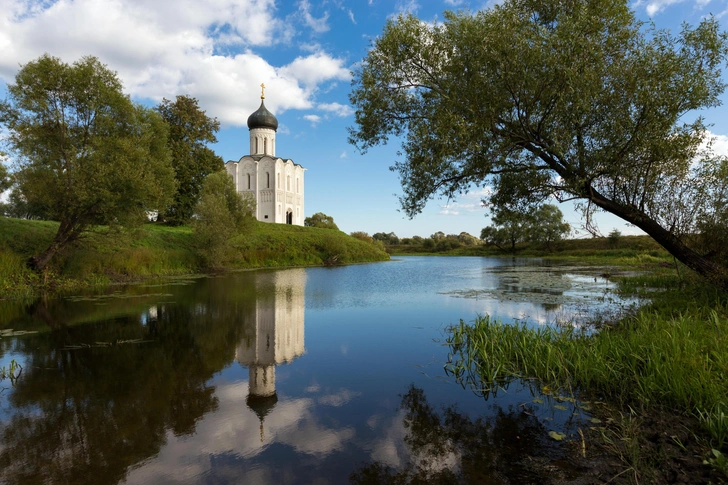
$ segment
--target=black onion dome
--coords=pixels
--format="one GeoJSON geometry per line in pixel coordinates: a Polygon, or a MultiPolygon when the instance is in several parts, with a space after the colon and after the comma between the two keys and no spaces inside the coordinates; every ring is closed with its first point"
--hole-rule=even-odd
{"type": "Polygon", "coordinates": [[[261,423],[265,417],[272,411],[278,400],[276,392],[269,396],[257,396],[249,394],[246,400],[247,406],[258,416],[261,423]]]}
{"type": "Polygon", "coordinates": [[[265,108],[263,100],[262,99],[259,109],[250,115],[247,121],[248,129],[261,128],[268,128],[277,131],[278,125],[278,121],[272,113],[265,108]]]}

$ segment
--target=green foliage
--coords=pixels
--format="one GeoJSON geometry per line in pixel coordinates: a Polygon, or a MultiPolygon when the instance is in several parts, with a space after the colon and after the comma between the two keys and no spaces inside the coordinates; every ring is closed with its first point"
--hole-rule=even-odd
{"type": "Polygon", "coordinates": [[[610,247],[615,248],[617,247],[622,236],[622,233],[616,228],[609,232],[608,239],[610,247]]]}
{"type": "Polygon", "coordinates": [[[400,240],[394,232],[386,233],[381,232],[373,234],[372,238],[376,240],[381,241],[386,245],[392,245],[399,244],[400,240]]]}
{"type": "MultiPolygon", "coordinates": [[[[130,232],[122,232],[99,228],[88,233],[86,237],[70,246],[49,265],[46,278],[31,271],[24,264],[28,257],[52,241],[59,223],[48,221],[32,221],[0,217],[0,298],[23,298],[31,296],[39,290],[63,291],[85,286],[152,277],[189,274],[198,272],[207,266],[208,260],[201,258],[199,242],[190,226],[172,226],[156,224],[145,224],[130,232]]],[[[323,265],[333,253],[342,264],[389,260],[380,242],[368,243],[339,232],[325,229],[253,221],[246,233],[228,240],[226,268],[239,268],[278,267],[323,265]]]]}
{"type": "Polygon", "coordinates": [[[230,240],[252,226],[254,220],[255,202],[249,198],[243,198],[236,190],[232,179],[228,173],[223,169],[207,176],[203,184],[192,225],[198,249],[208,267],[220,266],[229,258],[230,240]]]}
{"type": "Polygon", "coordinates": [[[0,194],[11,187],[12,183],[7,167],[2,163],[2,159],[0,159],[0,194]]]}
{"type": "Polygon", "coordinates": [[[518,210],[497,207],[492,210],[493,215],[492,220],[494,225],[484,228],[481,232],[481,238],[486,244],[495,246],[504,251],[515,252],[518,244],[530,242],[545,246],[550,252],[553,248],[553,244],[562,240],[571,230],[569,224],[563,221],[563,215],[557,207],[549,204],[544,204],[534,209],[518,210]]]}
{"type": "Polygon", "coordinates": [[[94,57],[84,57],[71,66],[52,56],[44,55],[22,67],[16,76],[15,83],[8,86],[9,102],[0,105],[0,119],[9,131],[9,144],[17,166],[14,176],[19,197],[47,217],[59,222],[58,231],[50,247],[32,258],[31,265],[41,271],[58,251],[79,238],[90,226],[100,224],[130,225],[141,222],[148,208],[166,207],[174,188],[173,174],[166,145],[167,129],[161,117],[149,109],[134,104],[122,92],[122,86],[116,75],[94,57]]]}
{"type": "Polygon", "coordinates": [[[725,381],[728,376],[728,318],[724,302],[713,300],[712,305],[703,305],[705,298],[691,304],[685,300],[695,296],[684,296],[679,292],[671,292],[660,298],[666,305],[643,308],[635,317],[627,319],[618,326],[602,328],[598,333],[588,333],[567,325],[559,327],[530,327],[524,323],[509,325],[481,316],[471,325],[463,322],[450,328],[448,340],[454,356],[447,368],[464,381],[487,393],[516,379],[538,379],[541,384],[557,389],[579,389],[593,396],[601,396],[625,408],[629,406],[642,412],[652,409],[668,409],[700,417],[715,446],[725,447],[728,424],[724,410],[728,397],[725,381]]]}
{"type": "Polygon", "coordinates": [[[570,225],[563,220],[563,214],[556,206],[549,204],[543,204],[537,208],[533,214],[534,219],[529,236],[529,240],[538,244],[544,245],[547,249],[552,250],[553,244],[561,241],[564,237],[570,233],[571,229],[570,225]]]}
{"type": "Polygon", "coordinates": [[[486,244],[495,246],[504,251],[515,252],[517,244],[527,241],[530,232],[534,224],[533,214],[527,212],[502,208],[494,208],[491,212],[493,225],[485,228],[481,231],[481,238],[486,244]]]}
{"type": "Polygon", "coordinates": [[[356,108],[356,127],[350,130],[350,141],[364,151],[393,137],[402,137],[404,160],[395,164],[404,189],[400,202],[405,213],[413,217],[435,196],[453,198],[475,186],[491,185],[494,190],[490,201],[497,206],[532,204],[552,196],[559,200],[581,200],[588,228],[595,210],[606,210],[645,231],[685,265],[728,288],[728,265],[689,236],[703,230],[718,235],[728,233],[728,225],[723,224],[728,193],[724,162],[708,150],[701,153],[701,145],[709,134],[700,117],[691,122],[687,117],[698,110],[718,105],[725,86],[720,74],[728,53],[728,41],[715,18],[706,18],[696,28],[684,27],[679,35],[637,22],[626,0],[578,0],[570,2],[542,2],[511,0],[479,12],[446,12],[444,22],[433,24],[405,14],[390,20],[355,73],[350,101],[356,108]]]}
{"type": "Polygon", "coordinates": [[[357,231],[350,233],[350,236],[368,243],[373,243],[374,240],[372,236],[371,236],[366,232],[360,231],[357,231]]]}
{"type": "Polygon", "coordinates": [[[338,228],[334,221],[333,217],[327,215],[321,212],[319,212],[314,214],[310,217],[304,218],[304,226],[309,227],[313,227],[331,229],[338,230],[338,228]]]}
{"type": "Polygon", "coordinates": [[[175,225],[190,221],[206,176],[223,168],[223,160],[205,145],[217,141],[215,134],[219,129],[220,125],[216,118],[210,118],[199,108],[197,99],[183,95],[178,95],[174,102],[164,99],[156,108],[169,127],[168,145],[172,159],[177,187],[172,205],[163,214],[164,218],[175,225]]]}

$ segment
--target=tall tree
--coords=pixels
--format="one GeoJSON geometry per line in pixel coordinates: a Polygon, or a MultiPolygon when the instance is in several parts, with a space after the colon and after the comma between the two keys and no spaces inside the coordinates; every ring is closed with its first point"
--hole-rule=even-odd
{"type": "Polygon", "coordinates": [[[708,133],[701,117],[688,121],[696,110],[716,106],[725,87],[719,75],[728,53],[728,41],[714,18],[707,18],[694,28],[686,27],[677,35],[638,23],[625,0],[507,0],[501,5],[476,13],[445,13],[445,22],[433,25],[406,14],[389,21],[355,74],[350,99],[356,107],[356,127],[350,130],[350,140],[362,150],[386,142],[390,136],[403,136],[404,159],[392,168],[399,172],[404,192],[399,202],[410,218],[420,212],[427,201],[436,195],[454,198],[474,185],[494,187],[492,203],[507,205],[554,196],[558,201],[581,200],[588,227],[595,209],[610,212],[643,230],[690,268],[728,288],[728,261],[693,244],[699,221],[727,220],[719,214],[728,199],[722,162],[709,154],[699,158],[701,145],[708,133]]]}
{"type": "Polygon", "coordinates": [[[215,267],[223,264],[230,249],[229,243],[231,239],[243,232],[254,224],[255,202],[251,197],[244,198],[236,190],[233,180],[226,171],[222,169],[207,176],[203,183],[198,203],[195,208],[195,217],[192,221],[192,225],[201,255],[208,267],[215,267]]]}
{"type": "Polygon", "coordinates": [[[190,220],[197,202],[199,194],[206,176],[223,168],[223,159],[215,154],[206,144],[217,142],[215,134],[219,129],[220,124],[217,119],[208,117],[205,112],[199,108],[197,99],[181,94],[173,101],[165,99],[156,108],[168,124],[169,128],[168,146],[171,152],[175,175],[178,187],[172,204],[164,216],[170,223],[181,224],[190,220]]]}
{"type": "Polygon", "coordinates": [[[533,211],[533,221],[531,229],[529,233],[529,239],[536,243],[542,244],[550,251],[554,243],[560,241],[571,232],[571,228],[569,224],[563,220],[563,214],[557,206],[550,204],[543,204],[533,211]]]}
{"type": "Polygon", "coordinates": [[[503,208],[492,209],[492,219],[493,225],[485,228],[481,231],[481,239],[487,243],[493,245],[504,251],[515,252],[518,244],[528,240],[534,225],[534,218],[533,214],[518,210],[503,208]]]}
{"type": "Polygon", "coordinates": [[[8,86],[9,101],[0,104],[0,119],[8,130],[11,153],[17,165],[14,175],[20,197],[48,217],[61,223],[50,247],[29,260],[29,267],[42,271],[57,252],[80,237],[93,224],[127,224],[144,219],[146,209],[164,207],[175,186],[166,145],[167,129],[161,117],[153,111],[132,103],[122,91],[122,86],[116,74],[94,57],[85,57],[71,65],[46,54],[22,67],[16,76],[15,83],[8,86]]]}

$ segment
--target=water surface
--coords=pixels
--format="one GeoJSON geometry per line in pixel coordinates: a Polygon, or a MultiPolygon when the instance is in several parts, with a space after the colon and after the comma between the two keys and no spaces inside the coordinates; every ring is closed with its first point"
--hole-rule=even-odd
{"type": "Polygon", "coordinates": [[[5,380],[0,398],[0,483],[137,483],[160,484],[193,483],[382,483],[404,477],[446,482],[457,475],[470,483],[548,483],[553,479],[578,477],[582,470],[570,463],[571,448],[547,435],[555,430],[573,438],[589,416],[569,402],[558,402],[533,394],[533,386],[514,385],[487,399],[461,386],[443,371],[449,349],[444,343],[447,325],[488,313],[510,323],[515,319],[537,325],[568,321],[578,324],[583,315],[619,304],[597,267],[551,266],[538,260],[461,257],[402,257],[392,262],[344,267],[254,271],[194,279],[174,279],[55,299],[43,299],[27,306],[0,301],[0,366],[15,358],[24,368],[14,388],[5,380]]]}

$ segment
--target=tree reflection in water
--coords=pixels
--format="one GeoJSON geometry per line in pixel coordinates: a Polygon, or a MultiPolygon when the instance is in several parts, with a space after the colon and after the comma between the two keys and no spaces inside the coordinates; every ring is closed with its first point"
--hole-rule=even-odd
{"type": "Polygon", "coordinates": [[[429,404],[423,390],[413,385],[402,398],[400,409],[404,411],[405,442],[410,454],[408,462],[400,470],[379,462],[363,465],[350,475],[352,484],[514,484],[535,483],[546,484],[583,476],[583,470],[579,471],[569,462],[570,451],[567,446],[557,446],[548,438],[546,428],[526,407],[503,409],[499,406],[492,406],[497,411],[493,416],[481,417],[474,420],[458,411],[456,406],[445,407],[440,414],[429,404]]]}
{"type": "Polygon", "coordinates": [[[217,399],[209,380],[235,358],[236,343],[247,338],[255,309],[256,293],[261,289],[243,279],[238,285],[225,287],[214,279],[175,289],[175,302],[158,303],[160,296],[110,300],[102,306],[93,301],[78,303],[74,312],[67,301],[40,301],[30,309],[27,325],[48,330],[15,341],[14,351],[26,355],[23,378],[7,398],[14,410],[0,430],[0,483],[47,484],[57,483],[90,484],[119,483],[130,468],[157,454],[170,435],[181,436],[193,433],[198,419],[217,408],[217,399]],[[95,322],[81,325],[72,322],[88,320],[95,322]],[[54,315],[54,321],[49,322],[44,315],[54,315]],[[140,318],[139,307],[146,307],[140,318]]]}

